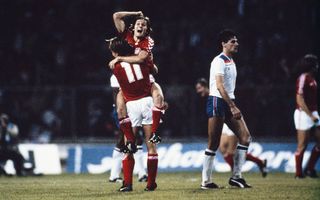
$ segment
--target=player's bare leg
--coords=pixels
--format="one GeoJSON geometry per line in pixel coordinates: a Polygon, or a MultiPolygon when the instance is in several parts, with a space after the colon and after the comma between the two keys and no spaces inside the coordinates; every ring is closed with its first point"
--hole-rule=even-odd
{"type": "Polygon", "coordinates": [[[153,121],[152,128],[152,133],[153,133],[150,137],[150,142],[156,143],[160,143],[161,142],[161,138],[157,133],[158,128],[160,123],[161,117],[164,113],[166,108],[166,105],[164,101],[164,96],[161,88],[160,85],[155,82],[152,85],[151,91],[154,104],[154,106],[152,110],[152,117],[153,121]]]}
{"type": "Polygon", "coordinates": [[[320,154],[320,127],[316,127],[318,128],[314,128],[314,133],[316,141],[316,145],[313,147],[310,158],[309,159],[308,163],[305,170],[304,169],[304,174],[312,178],[318,178],[318,176],[315,169],[315,166],[319,158],[320,154]]]}
{"type": "Polygon", "coordinates": [[[310,131],[307,131],[297,130],[297,149],[295,153],[296,171],[295,177],[298,178],[302,178],[304,177],[302,167],[302,165],[304,153],[308,143],[310,135],[310,131]]]}
{"type": "Polygon", "coordinates": [[[145,189],[145,191],[152,191],[156,189],[157,187],[156,180],[158,165],[158,156],[157,152],[156,145],[155,143],[149,142],[149,139],[152,135],[152,126],[150,125],[144,125],[143,127],[145,135],[145,139],[148,151],[147,167],[148,175],[147,185],[145,189]]]}
{"type": "Polygon", "coordinates": [[[242,167],[244,164],[246,160],[246,156],[249,145],[251,141],[251,136],[243,117],[239,118],[241,119],[236,119],[232,118],[227,120],[226,122],[229,127],[235,134],[238,138],[238,143],[234,156],[234,163],[232,176],[229,180],[229,184],[233,186],[236,186],[242,188],[247,188],[252,187],[246,183],[242,176],[242,167]]]}
{"type": "Polygon", "coordinates": [[[210,189],[219,188],[216,184],[212,182],[212,172],[214,157],[218,148],[219,147],[221,134],[224,121],[224,117],[210,117],[208,120],[208,147],[205,151],[205,156],[203,164],[202,175],[202,179],[201,188],[204,189],[210,189]]]}

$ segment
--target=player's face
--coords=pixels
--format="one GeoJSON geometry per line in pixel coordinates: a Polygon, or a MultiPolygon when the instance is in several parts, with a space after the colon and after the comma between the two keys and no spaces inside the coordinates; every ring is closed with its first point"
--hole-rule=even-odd
{"type": "Polygon", "coordinates": [[[198,94],[202,97],[206,97],[208,92],[207,90],[209,90],[207,88],[202,85],[198,83],[197,82],[195,89],[196,87],[196,90],[197,94],[198,94]]]}
{"type": "Polygon", "coordinates": [[[224,48],[229,52],[233,54],[233,53],[237,53],[238,51],[239,45],[238,40],[234,35],[234,37],[230,39],[227,43],[223,43],[224,48]]]}
{"type": "Polygon", "coordinates": [[[146,20],[142,19],[138,19],[140,20],[137,20],[134,26],[134,36],[138,38],[142,38],[146,36],[148,27],[147,28],[147,24],[146,20]]]}

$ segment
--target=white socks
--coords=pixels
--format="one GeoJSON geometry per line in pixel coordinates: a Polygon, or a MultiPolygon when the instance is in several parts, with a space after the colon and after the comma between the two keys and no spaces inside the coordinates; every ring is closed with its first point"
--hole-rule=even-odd
{"type": "Polygon", "coordinates": [[[211,183],[211,178],[212,174],[213,164],[215,153],[216,152],[209,149],[206,149],[205,152],[205,156],[203,164],[202,177],[202,184],[203,186],[209,183],[211,183]]]}
{"type": "Polygon", "coordinates": [[[113,151],[112,158],[112,166],[110,174],[110,178],[108,179],[112,180],[118,178],[120,178],[120,174],[122,170],[121,171],[122,167],[122,161],[124,154],[120,152],[120,149],[116,147],[115,147],[113,151]]]}
{"type": "Polygon", "coordinates": [[[244,145],[238,144],[237,147],[236,151],[234,155],[234,162],[233,173],[232,177],[235,178],[242,178],[242,174],[241,173],[242,167],[244,164],[246,160],[246,156],[248,148],[249,147],[244,145]]]}
{"type": "Polygon", "coordinates": [[[144,158],[143,147],[141,146],[137,146],[137,151],[134,155],[135,162],[134,173],[137,174],[139,179],[146,175],[147,175],[144,163],[145,159],[144,158]]]}

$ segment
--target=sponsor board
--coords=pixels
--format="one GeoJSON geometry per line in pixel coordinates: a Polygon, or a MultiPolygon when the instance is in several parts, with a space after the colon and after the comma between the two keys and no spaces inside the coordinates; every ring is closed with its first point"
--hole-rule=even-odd
{"type": "MultiPolygon", "coordinates": [[[[159,171],[190,171],[201,170],[204,157],[204,150],[207,146],[203,143],[188,143],[186,144],[178,143],[172,144],[161,144],[158,146],[159,162],[159,171]]],[[[67,172],[72,173],[90,173],[95,174],[104,173],[110,171],[112,164],[112,153],[114,145],[94,145],[96,146],[87,145],[81,146],[79,145],[74,147],[69,148],[68,152],[67,167],[67,172]]],[[[267,159],[269,171],[294,172],[295,168],[295,160],[294,155],[296,144],[292,143],[252,143],[248,151],[261,159],[267,159]]],[[[218,172],[226,172],[230,171],[229,165],[225,163],[222,155],[218,152],[214,162],[214,170],[218,172]]],[[[247,161],[243,167],[243,171],[258,171],[258,167],[253,162],[247,161]]],[[[303,165],[305,166],[310,154],[311,149],[313,145],[311,143],[305,153],[303,165]]],[[[147,156],[145,152],[145,159],[144,163],[146,167],[147,156]]],[[[318,171],[320,167],[319,161],[316,167],[318,171]]],[[[146,147],[144,147],[144,151],[146,151],[146,147]]]]}
{"type": "MultiPolygon", "coordinates": [[[[20,144],[18,147],[20,152],[23,156],[25,158],[25,162],[24,165],[28,168],[33,167],[35,173],[48,174],[46,175],[57,174],[61,174],[62,172],[61,164],[59,155],[58,146],[59,145],[49,144],[20,144]]],[[[15,171],[12,160],[8,160],[4,165],[4,168],[8,174],[15,174],[15,171]]]]}

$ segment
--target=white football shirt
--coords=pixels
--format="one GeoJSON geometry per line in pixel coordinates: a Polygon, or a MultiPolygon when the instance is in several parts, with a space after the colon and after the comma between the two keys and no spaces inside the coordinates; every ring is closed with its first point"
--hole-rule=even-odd
{"type": "Polygon", "coordinates": [[[232,58],[230,58],[222,53],[215,57],[211,63],[210,71],[209,84],[210,96],[214,96],[222,98],[221,94],[220,93],[217,88],[216,81],[216,76],[223,76],[224,78],[224,87],[226,91],[231,99],[235,99],[234,90],[235,90],[236,80],[237,73],[236,66],[232,58]]]}

